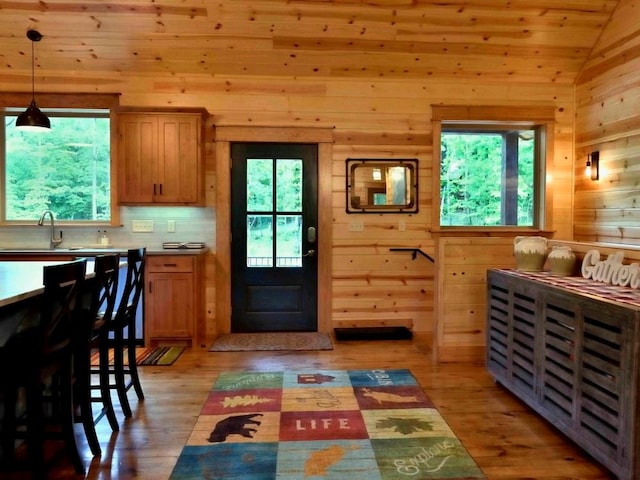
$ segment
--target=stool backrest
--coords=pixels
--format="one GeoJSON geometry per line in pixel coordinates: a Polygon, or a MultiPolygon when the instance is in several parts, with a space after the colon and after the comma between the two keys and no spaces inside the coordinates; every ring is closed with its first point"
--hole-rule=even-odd
{"type": "Polygon", "coordinates": [[[75,317],[80,308],[79,295],[83,286],[86,270],[86,260],[82,259],[68,263],[43,267],[44,293],[42,298],[41,309],[40,333],[41,347],[40,353],[43,357],[54,354],[71,347],[71,343],[74,336],[73,331],[75,317]]]}
{"type": "Polygon", "coordinates": [[[135,315],[144,286],[144,269],[146,258],[146,248],[130,249],[127,253],[127,272],[124,286],[122,292],[122,296],[116,314],[116,320],[120,322],[126,322],[128,318],[135,315]]]}
{"type": "Polygon", "coordinates": [[[110,321],[115,310],[119,276],[119,269],[120,257],[118,253],[102,255],[95,257],[94,269],[95,275],[93,282],[95,287],[92,290],[90,313],[92,319],[96,319],[99,314],[105,322],[110,321]]]}

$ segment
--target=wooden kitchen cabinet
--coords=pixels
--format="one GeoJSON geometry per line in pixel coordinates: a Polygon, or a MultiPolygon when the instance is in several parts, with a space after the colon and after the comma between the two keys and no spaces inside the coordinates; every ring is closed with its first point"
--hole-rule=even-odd
{"type": "Polygon", "coordinates": [[[191,345],[197,343],[196,333],[197,317],[202,314],[202,296],[201,292],[202,284],[200,263],[198,255],[154,255],[150,254],[147,258],[145,277],[145,338],[150,346],[165,344],[172,344],[191,345]]]}
{"type": "Polygon", "coordinates": [[[203,111],[191,112],[176,112],[122,112],[118,114],[118,198],[120,204],[202,204],[204,193],[204,176],[202,164],[202,139],[203,111]]]}

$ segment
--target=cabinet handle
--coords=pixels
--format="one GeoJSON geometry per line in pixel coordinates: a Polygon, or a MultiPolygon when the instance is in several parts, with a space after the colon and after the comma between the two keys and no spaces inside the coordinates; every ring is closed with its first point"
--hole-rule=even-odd
{"type": "Polygon", "coordinates": [[[177,264],[175,263],[166,263],[162,265],[165,267],[177,267],[177,264]]]}
{"type": "Polygon", "coordinates": [[[156,185],[154,182],[153,187],[153,194],[155,197],[156,193],[156,185]]]}
{"type": "Polygon", "coordinates": [[[163,195],[163,184],[159,184],[160,195],[163,195]]]}
{"type": "Polygon", "coordinates": [[[150,280],[149,285],[149,292],[151,295],[152,291],[152,283],[150,280]]]}

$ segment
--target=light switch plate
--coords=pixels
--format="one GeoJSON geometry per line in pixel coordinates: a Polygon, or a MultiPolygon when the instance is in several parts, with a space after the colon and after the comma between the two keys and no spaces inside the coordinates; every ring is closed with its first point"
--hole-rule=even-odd
{"type": "Polygon", "coordinates": [[[176,224],[175,220],[168,220],[167,223],[167,232],[171,233],[175,233],[176,229],[176,224]]]}
{"type": "Polygon", "coordinates": [[[145,233],[154,231],[154,224],[153,220],[132,220],[132,232],[139,233],[145,233]]]}

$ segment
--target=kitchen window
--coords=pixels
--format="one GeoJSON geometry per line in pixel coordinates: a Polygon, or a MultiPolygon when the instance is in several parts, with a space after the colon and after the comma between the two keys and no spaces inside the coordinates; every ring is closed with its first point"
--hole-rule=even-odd
{"type": "Polygon", "coordinates": [[[51,130],[46,132],[24,132],[15,128],[15,120],[23,108],[4,108],[1,137],[3,146],[1,159],[2,222],[9,223],[33,222],[46,210],[52,210],[57,220],[66,223],[81,223],[92,222],[109,223],[111,219],[111,122],[109,109],[42,109],[51,120],[51,130]]]}
{"type": "Polygon", "coordinates": [[[486,229],[507,228],[543,230],[550,222],[546,215],[545,200],[547,161],[550,155],[549,138],[552,128],[553,110],[545,109],[543,115],[536,111],[528,119],[528,108],[470,107],[434,107],[434,155],[438,159],[437,184],[433,188],[438,192],[437,215],[440,230],[486,229]]]}

